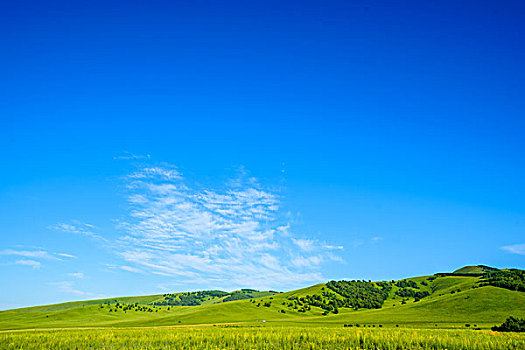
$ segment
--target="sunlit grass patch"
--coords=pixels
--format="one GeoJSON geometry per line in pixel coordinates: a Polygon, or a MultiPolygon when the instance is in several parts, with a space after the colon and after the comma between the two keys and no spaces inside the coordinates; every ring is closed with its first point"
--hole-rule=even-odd
{"type": "Polygon", "coordinates": [[[162,328],[92,329],[0,332],[0,348],[9,350],[20,349],[182,349],[447,349],[451,350],[468,349],[525,349],[525,338],[519,334],[490,332],[470,330],[440,330],[395,328],[385,329],[328,328],[274,327],[231,327],[212,326],[208,327],[177,328],[169,327],[162,328]]]}

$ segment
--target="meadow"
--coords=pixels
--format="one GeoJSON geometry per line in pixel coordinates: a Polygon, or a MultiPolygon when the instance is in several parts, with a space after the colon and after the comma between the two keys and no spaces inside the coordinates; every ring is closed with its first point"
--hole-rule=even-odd
{"type": "Polygon", "coordinates": [[[141,349],[376,349],[441,349],[456,350],[463,349],[486,350],[491,349],[498,350],[525,349],[525,336],[515,333],[500,333],[482,330],[460,329],[446,329],[374,328],[350,327],[346,328],[309,327],[266,327],[226,326],[187,327],[129,328],[86,329],[33,331],[0,331],[0,348],[8,350],[23,349],[88,349],[92,350],[141,349]]]}
{"type": "Polygon", "coordinates": [[[476,268],[472,276],[462,268],[462,275],[447,274],[417,277],[396,281],[370,282],[329,282],[283,293],[247,289],[230,293],[210,291],[91,300],[0,311],[0,349],[256,349],[521,349],[525,349],[525,334],[496,332],[490,330],[492,326],[499,325],[510,316],[525,318],[525,293],[519,289],[523,281],[523,273],[493,275],[499,286],[489,285],[476,268]]]}

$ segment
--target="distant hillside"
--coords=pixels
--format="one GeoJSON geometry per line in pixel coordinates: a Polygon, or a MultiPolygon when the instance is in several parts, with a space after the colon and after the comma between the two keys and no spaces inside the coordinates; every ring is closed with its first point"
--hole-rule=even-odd
{"type": "Polygon", "coordinates": [[[495,271],[499,271],[499,269],[483,265],[478,265],[476,266],[466,266],[461,268],[454,271],[453,274],[483,274],[489,272],[495,271]]]}
{"type": "Polygon", "coordinates": [[[252,289],[242,289],[238,291],[234,291],[230,293],[217,290],[192,292],[188,292],[169,294],[164,294],[161,300],[157,300],[153,302],[153,305],[158,306],[192,306],[201,305],[207,303],[226,302],[238,300],[252,299],[253,298],[269,296],[276,294],[278,292],[268,291],[263,291],[263,292],[252,289]]]}
{"type": "Polygon", "coordinates": [[[73,327],[114,327],[236,323],[259,324],[264,320],[266,325],[305,325],[380,324],[385,326],[406,325],[445,326],[470,324],[488,328],[504,321],[508,316],[525,317],[525,271],[513,269],[496,269],[480,265],[464,267],[448,274],[440,274],[410,278],[396,281],[334,281],[283,293],[245,289],[233,292],[207,291],[93,300],[10,310],[0,312],[0,329],[52,328],[73,327]]]}

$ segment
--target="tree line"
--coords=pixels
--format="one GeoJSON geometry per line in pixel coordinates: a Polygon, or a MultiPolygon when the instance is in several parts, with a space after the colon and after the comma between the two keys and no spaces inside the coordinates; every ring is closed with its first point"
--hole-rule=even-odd
{"type": "Polygon", "coordinates": [[[504,270],[494,271],[487,272],[484,276],[483,280],[480,284],[480,286],[486,285],[490,285],[511,290],[520,291],[525,291],[525,270],[513,269],[508,270],[504,270]]]}
{"type": "Polygon", "coordinates": [[[164,306],[194,306],[201,305],[203,301],[212,298],[219,297],[223,297],[229,295],[229,293],[223,291],[213,290],[208,291],[188,292],[173,294],[163,294],[163,300],[154,302],[153,305],[164,306]]]}
{"type": "Polygon", "coordinates": [[[324,310],[323,315],[330,313],[338,314],[340,307],[359,309],[362,308],[372,309],[381,308],[390,293],[392,286],[390,282],[374,282],[358,281],[330,281],[322,288],[321,292],[313,295],[307,295],[303,297],[288,297],[288,302],[283,303],[287,306],[300,312],[304,312],[308,311],[313,307],[318,307],[324,310]]]}

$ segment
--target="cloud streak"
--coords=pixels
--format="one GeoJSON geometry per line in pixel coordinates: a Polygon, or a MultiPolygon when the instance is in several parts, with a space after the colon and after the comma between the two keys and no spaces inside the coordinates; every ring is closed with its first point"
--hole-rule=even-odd
{"type": "Polygon", "coordinates": [[[59,291],[68,294],[73,294],[82,296],[86,296],[91,295],[91,293],[85,292],[74,288],[74,283],[69,281],[65,281],[61,282],[54,282],[49,284],[57,286],[59,291]]]}
{"type": "Polygon", "coordinates": [[[516,244],[514,245],[504,246],[499,249],[501,249],[507,252],[514,254],[525,255],[525,244],[516,244]]]}
{"type": "Polygon", "coordinates": [[[174,277],[182,284],[199,284],[205,287],[226,287],[251,286],[257,288],[273,288],[286,285],[296,285],[322,280],[320,265],[327,261],[334,260],[333,250],[342,248],[313,240],[293,238],[286,216],[281,214],[281,204],[279,194],[261,186],[256,179],[249,177],[243,172],[217,188],[208,188],[190,184],[175,167],[165,165],[144,167],[125,177],[129,212],[119,223],[119,229],[123,232],[116,245],[118,255],[127,262],[121,269],[132,272],[142,272],[174,277]]]}
{"type": "Polygon", "coordinates": [[[6,249],[1,251],[0,250],[0,255],[9,256],[18,256],[26,258],[38,259],[57,260],[64,260],[61,258],[77,258],[71,254],[61,253],[51,253],[45,250],[12,249],[6,249]]]}
{"type": "Polygon", "coordinates": [[[54,261],[63,261],[63,258],[71,258],[75,257],[69,254],[61,253],[50,253],[47,251],[41,249],[35,250],[30,250],[26,248],[24,249],[7,249],[0,251],[0,256],[6,256],[7,259],[14,258],[19,260],[8,262],[8,264],[12,264],[32,267],[32,268],[36,269],[40,269],[42,265],[41,260],[54,261]]]}
{"type": "Polygon", "coordinates": [[[152,157],[148,154],[144,155],[139,155],[131,153],[127,151],[125,151],[121,154],[112,158],[115,160],[140,160],[149,159],[152,157]]]}
{"type": "Polygon", "coordinates": [[[19,260],[15,261],[15,264],[20,265],[29,266],[35,269],[40,269],[41,265],[42,264],[38,261],[27,259],[21,259],[23,260],[19,260]]]}
{"type": "Polygon", "coordinates": [[[87,223],[83,223],[77,220],[73,220],[69,223],[60,222],[50,226],[48,226],[48,229],[53,230],[59,232],[67,233],[77,235],[82,235],[90,237],[97,240],[103,241],[107,241],[105,238],[93,232],[98,228],[93,225],[87,223]]]}
{"type": "Polygon", "coordinates": [[[26,250],[19,250],[7,249],[0,252],[0,255],[8,255],[19,256],[29,258],[53,259],[57,260],[57,258],[51,254],[46,251],[42,250],[32,250],[34,251],[26,250]]]}
{"type": "Polygon", "coordinates": [[[77,272],[73,273],[68,273],[68,276],[80,279],[83,279],[84,278],[84,274],[81,272],[77,272]]]}

